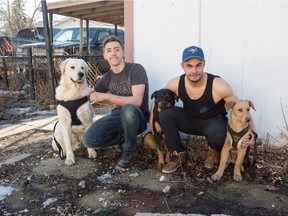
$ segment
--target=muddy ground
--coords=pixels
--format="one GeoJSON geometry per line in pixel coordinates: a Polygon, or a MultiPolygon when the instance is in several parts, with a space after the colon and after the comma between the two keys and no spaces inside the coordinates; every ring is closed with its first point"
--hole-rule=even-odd
{"type": "MultiPolygon", "coordinates": [[[[216,182],[212,181],[211,176],[217,169],[207,170],[203,166],[207,150],[206,141],[200,137],[188,137],[183,140],[189,155],[189,161],[184,167],[169,175],[164,175],[166,180],[162,182],[158,179],[163,175],[157,168],[157,156],[155,152],[142,146],[140,136],[138,141],[139,149],[139,156],[131,169],[123,173],[114,172],[114,167],[121,154],[121,147],[97,150],[98,157],[92,160],[87,158],[87,153],[84,148],[76,152],[76,165],[68,167],[51,148],[51,130],[34,129],[0,139],[0,186],[15,188],[5,199],[0,200],[0,215],[131,215],[135,215],[140,212],[161,213],[179,213],[186,214],[190,213],[208,215],[214,214],[241,215],[288,215],[288,177],[287,172],[288,152],[288,146],[277,148],[268,147],[258,140],[258,151],[256,167],[247,167],[243,173],[244,180],[240,182],[233,182],[233,166],[229,165],[220,181],[216,182]],[[171,188],[166,194],[162,191],[168,184],[171,188]]],[[[18,119],[12,118],[14,123],[20,118],[18,114],[18,119]]],[[[5,123],[9,122],[6,118],[5,123]]]]}

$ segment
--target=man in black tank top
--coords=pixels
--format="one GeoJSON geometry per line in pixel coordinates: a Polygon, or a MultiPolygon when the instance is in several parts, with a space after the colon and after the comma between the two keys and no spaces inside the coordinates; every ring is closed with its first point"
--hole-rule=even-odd
{"type": "MultiPolygon", "coordinates": [[[[172,153],[171,160],[162,168],[162,172],[167,173],[171,173],[177,170],[182,164],[186,162],[186,153],[181,141],[179,131],[183,132],[187,134],[205,136],[210,150],[204,163],[205,168],[210,168],[219,163],[219,154],[225,141],[227,120],[226,111],[230,109],[233,103],[237,98],[234,94],[229,84],[218,76],[204,72],[205,62],[204,53],[200,47],[192,46],[185,49],[183,53],[181,66],[185,73],[170,80],[165,87],[176,93],[183,102],[183,108],[177,106],[161,111],[159,117],[161,126],[165,135],[167,147],[172,153]]],[[[152,122],[153,116],[151,113],[149,123],[152,130],[152,122]]],[[[244,138],[247,142],[249,138],[247,133],[244,138]]],[[[152,109],[154,105],[152,102],[152,109]]]]}

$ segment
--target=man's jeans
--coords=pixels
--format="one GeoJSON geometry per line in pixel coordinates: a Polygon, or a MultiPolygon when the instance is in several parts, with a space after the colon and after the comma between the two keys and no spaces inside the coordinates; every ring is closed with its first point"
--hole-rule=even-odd
{"type": "Polygon", "coordinates": [[[106,147],[120,144],[124,143],[122,147],[124,152],[133,152],[137,151],[136,136],[146,130],[147,126],[147,123],[141,110],[137,107],[131,104],[127,104],[122,107],[117,113],[112,113],[94,122],[84,135],[83,139],[83,143],[86,147],[91,148],[106,147]]]}

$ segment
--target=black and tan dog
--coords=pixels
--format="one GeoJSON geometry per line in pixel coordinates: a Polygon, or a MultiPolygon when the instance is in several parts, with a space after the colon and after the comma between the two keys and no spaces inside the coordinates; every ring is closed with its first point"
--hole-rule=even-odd
{"type": "MultiPolygon", "coordinates": [[[[251,120],[250,108],[255,109],[254,105],[251,101],[247,100],[239,100],[232,106],[231,117],[227,126],[227,133],[225,142],[222,149],[221,154],[220,163],[217,171],[212,177],[213,180],[220,180],[226,167],[227,167],[230,162],[235,163],[234,170],[234,174],[233,179],[237,181],[242,181],[241,169],[244,161],[249,153],[250,147],[246,148],[241,148],[241,139],[250,129],[249,123],[251,120]]],[[[255,141],[257,138],[257,133],[253,132],[255,141]]],[[[255,146],[256,148],[256,144],[254,141],[254,152],[256,151],[255,146]]]]}
{"type": "Polygon", "coordinates": [[[153,111],[153,133],[149,132],[144,136],[143,140],[144,146],[145,146],[152,149],[157,150],[158,158],[158,168],[163,168],[161,167],[165,165],[165,161],[166,163],[170,161],[170,153],[167,148],[163,132],[161,126],[159,122],[159,113],[163,110],[171,107],[175,105],[175,101],[178,101],[178,96],[172,91],[168,89],[161,89],[156,91],[151,95],[151,99],[155,98],[155,101],[153,111]]]}

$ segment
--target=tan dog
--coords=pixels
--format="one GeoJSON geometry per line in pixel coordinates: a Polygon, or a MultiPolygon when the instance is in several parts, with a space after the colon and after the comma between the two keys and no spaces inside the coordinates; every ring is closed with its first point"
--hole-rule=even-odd
{"type": "MultiPolygon", "coordinates": [[[[55,125],[53,133],[53,137],[52,146],[54,150],[58,151],[62,160],[66,157],[65,165],[71,165],[75,164],[75,159],[73,151],[81,147],[83,143],[81,143],[83,135],[91,125],[94,111],[92,106],[88,99],[89,94],[93,91],[88,86],[86,78],[88,71],[88,66],[84,60],[80,59],[74,59],[70,58],[61,63],[60,67],[61,71],[61,78],[59,86],[56,89],[56,98],[58,101],[57,112],[59,120],[55,125]]],[[[88,152],[89,158],[94,158],[98,155],[95,150],[91,148],[88,148],[88,152]]]]}
{"type": "Polygon", "coordinates": [[[172,91],[168,89],[161,89],[156,91],[151,95],[151,99],[155,98],[155,102],[153,112],[153,135],[151,131],[144,135],[143,141],[144,145],[145,146],[152,149],[157,150],[158,158],[158,168],[161,169],[165,164],[166,163],[170,161],[170,153],[168,149],[167,148],[163,132],[161,126],[159,122],[159,113],[163,110],[171,107],[175,105],[175,101],[178,101],[178,96],[172,91]]]}
{"type": "Polygon", "coordinates": [[[213,180],[219,180],[222,176],[225,169],[228,165],[231,162],[235,163],[234,170],[234,174],[233,179],[237,181],[242,181],[241,170],[246,153],[247,149],[248,151],[250,147],[242,149],[241,146],[241,138],[250,130],[249,123],[251,120],[250,108],[253,108],[255,111],[255,108],[252,102],[248,100],[239,100],[232,106],[231,117],[227,126],[227,133],[225,142],[222,149],[221,154],[220,163],[217,171],[212,177],[213,180]]]}

